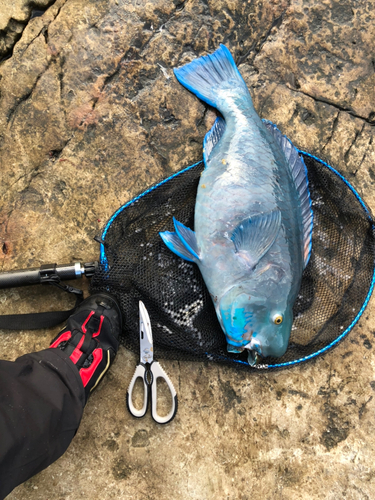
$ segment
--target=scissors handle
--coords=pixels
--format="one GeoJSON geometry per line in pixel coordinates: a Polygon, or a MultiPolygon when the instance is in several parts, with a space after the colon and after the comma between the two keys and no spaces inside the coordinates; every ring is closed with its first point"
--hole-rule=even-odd
{"type": "Polygon", "coordinates": [[[177,394],[175,389],[171,381],[161,366],[158,362],[155,361],[151,363],[150,370],[152,374],[151,393],[151,411],[152,417],[156,422],[161,424],[165,424],[171,421],[175,416],[177,412],[178,403],[177,400],[177,394]],[[167,415],[163,417],[157,414],[157,378],[163,379],[166,383],[170,391],[172,398],[172,406],[170,411],[167,415]]]}
{"type": "Polygon", "coordinates": [[[176,415],[178,405],[177,398],[177,394],[172,383],[159,363],[155,361],[151,363],[149,370],[145,365],[141,363],[137,365],[136,369],[128,388],[126,400],[129,412],[135,417],[140,418],[144,416],[147,411],[150,392],[150,386],[151,388],[151,414],[153,419],[158,423],[165,424],[171,421],[176,415]],[[165,416],[160,416],[157,412],[157,379],[159,378],[163,379],[166,383],[172,396],[172,404],[170,412],[165,416]],[[138,410],[133,403],[132,398],[134,386],[138,378],[142,378],[144,389],[143,404],[142,408],[138,410]]]}
{"type": "Polygon", "coordinates": [[[146,378],[147,371],[145,366],[141,363],[137,365],[137,366],[134,374],[128,388],[126,401],[129,412],[135,417],[140,418],[144,416],[147,410],[148,405],[148,401],[149,387],[147,383],[146,378]],[[134,406],[132,400],[132,395],[135,383],[138,378],[140,378],[143,380],[144,388],[144,394],[143,405],[141,409],[137,410],[134,406]]]}

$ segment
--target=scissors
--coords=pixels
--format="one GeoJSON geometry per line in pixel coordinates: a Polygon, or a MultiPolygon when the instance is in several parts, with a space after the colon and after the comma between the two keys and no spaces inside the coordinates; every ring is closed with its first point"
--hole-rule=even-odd
{"type": "Polygon", "coordinates": [[[142,301],[139,301],[139,312],[140,322],[139,326],[140,342],[140,361],[136,368],[135,372],[127,390],[127,406],[130,413],[137,418],[143,417],[147,411],[149,400],[151,397],[151,414],[153,419],[158,423],[165,424],[171,421],[175,416],[177,412],[177,395],[173,385],[168,376],[158,362],[153,360],[153,345],[152,332],[149,315],[142,301]],[[163,379],[166,383],[170,391],[172,398],[172,406],[170,412],[165,416],[158,415],[157,410],[157,378],[163,379]],[[144,394],[143,407],[138,411],[134,406],[132,400],[132,396],[135,383],[138,378],[143,379],[144,389],[144,394]]]}

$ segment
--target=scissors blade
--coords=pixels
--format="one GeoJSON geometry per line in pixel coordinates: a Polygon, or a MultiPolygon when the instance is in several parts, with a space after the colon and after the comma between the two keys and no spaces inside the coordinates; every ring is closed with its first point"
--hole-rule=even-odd
{"type": "Polygon", "coordinates": [[[140,359],[141,363],[152,363],[153,359],[153,345],[152,332],[150,320],[149,315],[145,306],[142,301],[139,301],[139,313],[140,321],[139,325],[140,343],[140,359]]]}

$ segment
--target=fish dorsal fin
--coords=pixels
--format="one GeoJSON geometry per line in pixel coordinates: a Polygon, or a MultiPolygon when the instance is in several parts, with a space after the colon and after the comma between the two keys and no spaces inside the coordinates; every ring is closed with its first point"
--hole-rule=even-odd
{"type": "Polygon", "coordinates": [[[175,232],[171,232],[167,231],[159,233],[167,247],[178,256],[188,261],[195,262],[200,261],[199,252],[196,240],[195,232],[185,226],[174,218],[173,219],[175,232]]]}
{"type": "Polygon", "coordinates": [[[212,127],[206,134],[204,138],[203,145],[203,156],[205,165],[207,168],[207,163],[212,151],[221,138],[225,131],[225,121],[222,117],[217,117],[212,127]]]}
{"type": "Polygon", "coordinates": [[[240,222],[232,234],[231,240],[233,241],[236,253],[243,259],[247,267],[253,269],[274,243],[279,231],[281,223],[281,212],[277,209],[267,213],[254,215],[240,222]]]}
{"type": "Polygon", "coordinates": [[[311,254],[313,222],[313,213],[311,207],[311,200],[308,185],[307,169],[303,160],[299,155],[297,150],[289,139],[281,133],[279,129],[271,121],[263,120],[266,127],[278,144],[282,150],[290,167],[298,194],[300,199],[300,204],[302,212],[303,228],[303,235],[302,248],[304,260],[304,268],[307,265],[311,254]]]}

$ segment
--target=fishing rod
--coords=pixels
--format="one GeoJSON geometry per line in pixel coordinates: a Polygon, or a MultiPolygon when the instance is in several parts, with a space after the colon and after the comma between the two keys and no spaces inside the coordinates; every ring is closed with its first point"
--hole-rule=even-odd
{"type": "Polygon", "coordinates": [[[61,323],[69,317],[83,300],[83,291],[70,285],[62,284],[61,281],[78,279],[82,277],[91,278],[94,274],[99,265],[97,261],[86,263],[76,262],[68,264],[44,264],[37,268],[16,270],[0,273],[0,289],[42,284],[43,285],[52,285],[61,289],[75,296],[76,300],[75,306],[71,309],[67,311],[50,311],[37,313],[0,315],[0,329],[7,329],[16,330],[49,328],[61,323]]]}
{"type": "Polygon", "coordinates": [[[62,281],[78,279],[84,276],[87,278],[91,278],[98,267],[98,262],[92,262],[86,263],[74,262],[76,263],[64,264],[44,264],[37,268],[14,270],[0,273],[0,289],[24,286],[40,284],[58,284],[62,281]]]}

